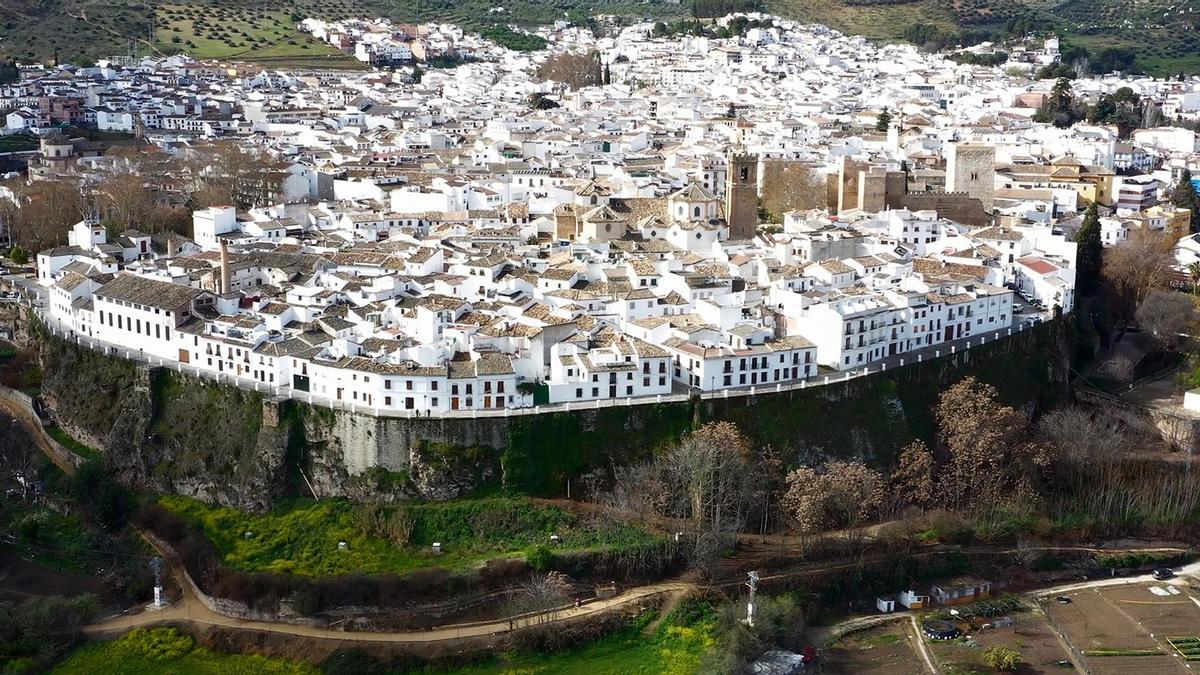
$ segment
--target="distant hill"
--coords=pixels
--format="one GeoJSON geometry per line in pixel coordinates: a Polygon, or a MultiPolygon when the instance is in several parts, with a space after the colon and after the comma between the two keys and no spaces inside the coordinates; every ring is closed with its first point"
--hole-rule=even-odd
{"type": "MultiPolygon", "coordinates": [[[[448,21],[475,28],[495,23],[540,24],[566,17],[582,22],[590,12],[648,18],[677,17],[696,7],[702,12],[744,5],[747,0],[685,0],[683,7],[654,0],[264,0],[172,0],[168,2],[144,2],[137,0],[0,0],[0,52],[21,59],[51,59],[57,50],[61,59],[88,60],[131,51],[188,52],[204,57],[232,57],[278,63],[301,62],[337,63],[349,60],[293,31],[294,20],[306,16],[334,19],[375,14],[405,21],[448,21]],[[149,41],[151,22],[155,26],[153,46],[149,41]]],[[[1059,33],[1072,45],[1097,53],[1107,48],[1130,49],[1136,54],[1138,67],[1154,74],[1200,73],[1200,0],[894,0],[766,0],[766,9],[785,17],[826,24],[843,31],[885,40],[906,40],[933,47],[1020,35],[1030,31],[1059,33]]]]}

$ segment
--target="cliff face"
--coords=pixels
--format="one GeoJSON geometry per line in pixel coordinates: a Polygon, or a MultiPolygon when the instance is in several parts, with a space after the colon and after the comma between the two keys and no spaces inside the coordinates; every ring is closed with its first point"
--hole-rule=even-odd
{"type": "Polygon", "coordinates": [[[284,461],[289,444],[287,430],[265,423],[264,402],[260,395],[159,368],[145,368],[49,337],[40,348],[44,372],[43,395],[54,408],[60,424],[76,438],[103,451],[106,462],[127,485],[140,489],[189,495],[208,502],[257,510],[266,508],[284,492],[284,461]]]}
{"type": "Polygon", "coordinates": [[[787,392],[674,403],[486,419],[381,418],[278,400],[158,368],[146,369],[50,338],[43,344],[44,388],[65,429],[101,450],[126,483],[154,491],[174,492],[221,504],[259,510],[286,494],[342,495],[357,499],[453,498],[485,485],[500,485],[535,494],[560,495],[585,474],[644,459],[702,423],[715,420],[733,421],[759,446],[771,445],[791,464],[829,456],[862,458],[879,466],[890,466],[900,448],[915,438],[932,438],[931,408],[941,390],[968,374],[994,385],[1004,401],[1032,414],[1069,396],[1066,357],[1072,352],[1068,320],[1041,325],[1033,330],[965,352],[843,382],[787,392]]]}

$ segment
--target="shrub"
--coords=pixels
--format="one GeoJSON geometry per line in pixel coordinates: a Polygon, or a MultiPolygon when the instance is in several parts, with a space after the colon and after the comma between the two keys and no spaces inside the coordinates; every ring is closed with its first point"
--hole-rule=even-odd
{"type": "Polygon", "coordinates": [[[169,661],[181,658],[191,652],[195,647],[195,640],[189,635],[181,632],[174,628],[141,628],[131,632],[122,641],[123,645],[130,653],[138,655],[154,661],[169,661]]]}
{"type": "Polygon", "coordinates": [[[556,557],[554,553],[545,546],[537,546],[530,551],[527,555],[527,561],[529,565],[534,571],[543,572],[552,568],[556,557]]]}
{"type": "Polygon", "coordinates": [[[995,646],[986,650],[983,655],[984,662],[991,667],[1004,672],[1014,672],[1018,669],[1021,659],[1019,652],[1010,648],[999,646],[995,646]]]}

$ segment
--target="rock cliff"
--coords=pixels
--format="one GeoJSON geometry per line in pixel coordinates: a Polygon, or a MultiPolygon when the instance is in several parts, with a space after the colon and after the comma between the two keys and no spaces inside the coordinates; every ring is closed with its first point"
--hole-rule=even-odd
{"type": "Polygon", "coordinates": [[[144,368],[49,337],[42,337],[41,358],[45,373],[44,392],[68,432],[104,451],[105,458],[127,484],[147,490],[178,493],[229,506],[261,511],[285,495],[346,496],[357,499],[453,498],[488,484],[542,495],[562,494],[589,472],[644,459],[697,426],[714,419],[736,422],[758,446],[772,445],[790,465],[826,456],[857,457],[883,467],[892,464],[899,449],[913,439],[932,437],[931,406],[944,386],[970,374],[995,386],[1003,400],[1033,414],[1069,395],[1067,357],[1071,352],[1070,320],[1055,322],[973,349],[872,375],[803,390],[671,403],[480,419],[378,418],[284,400],[264,399],[261,395],[161,368],[144,368]]]}

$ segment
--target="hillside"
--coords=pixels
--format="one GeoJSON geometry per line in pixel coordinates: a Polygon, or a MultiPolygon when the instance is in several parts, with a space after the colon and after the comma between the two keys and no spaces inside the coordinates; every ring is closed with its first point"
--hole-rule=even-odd
{"type": "MultiPolygon", "coordinates": [[[[554,0],[515,0],[503,3],[503,14],[494,14],[497,3],[484,0],[265,0],[257,4],[239,0],[173,0],[167,3],[132,0],[0,0],[0,49],[19,60],[52,59],[57,51],[62,59],[88,60],[115,54],[129,54],[132,44],[143,54],[189,52],[201,57],[240,59],[282,65],[301,63],[329,66],[354,66],[353,60],[294,31],[295,20],[307,16],[335,19],[358,15],[379,15],[405,21],[448,21],[475,28],[498,21],[528,25],[546,23],[567,15],[578,20],[592,12],[645,18],[677,16],[686,9],[656,0],[554,0]]],[[[907,40],[936,45],[1001,38],[1031,31],[1054,31],[1066,37],[1069,43],[1096,53],[1111,46],[1132,49],[1138,56],[1138,66],[1155,75],[1200,72],[1200,0],[905,0],[767,0],[768,9],[782,16],[829,25],[840,30],[885,40],[907,40]]]]}
{"type": "Polygon", "coordinates": [[[62,59],[86,62],[113,55],[127,55],[135,47],[140,55],[188,52],[202,58],[233,58],[279,65],[303,64],[335,67],[358,66],[355,60],[294,30],[297,21],[308,16],[336,20],[357,16],[384,16],[401,21],[444,21],[477,28],[501,21],[526,25],[546,24],[569,14],[580,21],[593,12],[648,17],[681,15],[680,7],[653,2],[586,0],[515,0],[503,3],[503,15],[490,12],[498,5],[487,0],[264,0],[255,3],[242,0],[170,0],[166,2],[143,2],[135,0],[0,0],[0,54],[15,57],[18,61],[62,59]]]}

